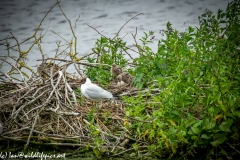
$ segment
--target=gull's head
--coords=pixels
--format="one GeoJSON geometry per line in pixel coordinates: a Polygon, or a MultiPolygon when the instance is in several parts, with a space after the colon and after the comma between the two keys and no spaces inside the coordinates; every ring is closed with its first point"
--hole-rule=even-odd
{"type": "Polygon", "coordinates": [[[81,80],[81,83],[86,85],[91,84],[91,80],[87,77],[83,77],[81,80]]]}
{"type": "Polygon", "coordinates": [[[86,82],[85,83],[86,85],[91,84],[91,80],[88,78],[86,78],[86,82]]]}

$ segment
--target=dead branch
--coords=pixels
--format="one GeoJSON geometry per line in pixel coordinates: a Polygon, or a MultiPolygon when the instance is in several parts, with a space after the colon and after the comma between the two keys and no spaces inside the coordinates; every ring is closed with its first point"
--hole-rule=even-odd
{"type": "Polygon", "coordinates": [[[113,39],[114,39],[118,36],[120,32],[126,24],[136,17],[144,13],[140,13],[131,18],[127,21],[126,22],[119,30],[116,35],[113,39]]]}

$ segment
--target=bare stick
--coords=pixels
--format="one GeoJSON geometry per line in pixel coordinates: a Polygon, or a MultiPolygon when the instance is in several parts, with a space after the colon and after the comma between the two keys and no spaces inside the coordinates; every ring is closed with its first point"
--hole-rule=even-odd
{"type": "Polygon", "coordinates": [[[237,149],[227,142],[226,142],[230,147],[231,148],[237,152],[239,154],[240,154],[240,150],[239,152],[237,149]]]}
{"type": "Polygon", "coordinates": [[[71,30],[75,40],[75,54],[77,54],[76,47],[77,42],[77,38],[73,29],[71,22],[63,11],[60,5],[59,6],[59,1],[57,0],[58,4],[59,7],[62,13],[69,23],[70,27],[71,30]]]}
{"type": "Polygon", "coordinates": [[[15,66],[9,62],[2,58],[0,58],[0,60],[1,60],[7,63],[17,70],[22,78],[23,81],[27,87],[29,87],[23,75],[22,76],[22,72],[15,66]]]}
{"type": "Polygon", "coordinates": [[[17,61],[21,58],[21,52],[22,54],[20,47],[20,45],[18,41],[15,37],[16,36],[13,36],[12,32],[10,32],[11,36],[12,34],[13,40],[14,38],[17,43],[18,49],[18,53],[19,51],[20,55],[17,61]]]}
{"type": "MultiPolygon", "coordinates": [[[[21,44],[29,40],[34,37],[34,36],[38,31],[40,28],[40,27],[47,16],[55,6],[59,3],[61,2],[56,2],[58,3],[55,3],[45,15],[43,19],[42,19],[40,23],[36,29],[36,30],[33,35],[33,36],[30,37],[23,41],[24,42],[18,43],[21,44]]],[[[16,45],[14,46],[12,46],[11,49],[14,49],[12,48],[18,45],[16,45]]]]}
{"type": "Polygon", "coordinates": [[[37,89],[37,91],[31,96],[35,97],[38,92],[44,88],[49,87],[51,85],[46,85],[37,89]]]}
{"type": "Polygon", "coordinates": [[[118,36],[120,32],[127,23],[136,17],[144,13],[140,13],[135,16],[131,18],[127,21],[126,22],[120,29],[117,33],[115,37],[112,39],[114,39],[118,36]]]}
{"type": "MultiPolygon", "coordinates": [[[[51,84],[54,88],[53,77],[53,68],[52,66],[50,70],[51,80],[51,84]]],[[[59,99],[57,91],[55,91],[56,98],[58,99],[57,103],[57,107],[55,108],[55,112],[58,110],[59,106],[59,99]]]]}
{"type": "Polygon", "coordinates": [[[31,104],[40,98],[44,95],[49,91],[52,89],[49,89],[47,90],[43,92],[41,92],[43,93],[39,95],[39,96],[32,100],[27,103],[19,108],[16,112],[12,112],[12,116],[15,114],[14,118],[16,118],[16,117],[20,111],[21,110],[27,106],[31,104]]]}
{"type": "Polygon", "coordinates": [[[27,142],[24,147],[26,149],[29,144],[30,139],[32,135],[33,130],[36,124],[38,117],[38,110],[35,116],[35,119],[30,132],[28,137],[27,142]]]}
{"type": "Polygon", "coordinates": [[[45,109],[45,110],[49,110],[59,115],[73,116],[78,116],[81,114],[79,113],[73,112],[69,112],[57,111],[56,109],[50,108],[49,109],[45,109]]]}
{"type": "Polygon", "coordinates": [[[64,38],[53,30],[51,30],[52,32],[53,33],[57,35],[58,36],[67,43],[69,44],[69,42],[64,38]]]}
{"type": "MultiPolygon", "coordinates": [[[[110,39],[109,40],[122,46],[123,47],[124,47],[134,52],[138,53],[138,52],[129,47],[125,46],[122,45],[122,44],[110,39]]],[[[88,26],[96,31],[102,36],[108,39],[107,37],[103,35],[97,30],[93,27],[87,24],[88,26]]]]}
{"type": "MultiPolygon", "coordinates": [[[[43,107],[48,104],[49,101],[52,96],[53,92],[55,92],[57,86],[59,85],[62,75],[61,74],[58,78],[57,84],[53,87],[53,89],[48,98],[43,104],[38,106],[38,107],[32,109],[25,114],[28,114],[34,110],[38,109],[39,108],[43,107]]],[[[23,107],[24,106],[21,107],[22,109],[23,107]]],[[[19,107],[18,111],[20,109],[19,107]]],[[[34,101],[36,100],[35,98],[34,101]]],[[[25,106],[27,105],[23,105],[25,106]]]]}
{"type": "Polygon", "coordinates": [[[134,35],[132,33],[131,35],[133,36],[135,43],[136,48],[137,46],[138,52],[142,57],[142,54],[140,50],[141,49],[143,51],[139,46],[136,39],[137,33],[137,28],[136,26],[136,31],[134,35]]]}
{"type": "Polygon", "coordinates": [[[20,99],[21,99],[27,96],[30,92],[34,90],[35,88],[31,89],[29,89],[24,95],[19,98],[18,97],[17,103],[19,103],[20,99]]]}
{"type": "Polygon", "coordinates": [[[75,63],[74,66],[80,76],[83,77],[82,73],[80,71],[77,67],[75,63]]]}
{"type": "Polygon", "coordinates": [[[73,127],[60,115],[59,116],[65,123],[66,124],[71,128],[76,135],[78,135],[73,127]]]}
{"type": "Polygon", "coordinates": [[[77,23],[80,18],[80,13],[77,19],[76,18],[74,29],[76,29],[76,27],[77,23]]]}
{"type": "Polygon", "coordinates": [[[15,130],[7,132],[3,132],[1,136],[10,134],[21,131],[28,129],[30,128],[28,127],[22,127],[22,128],[15,130]]]}
{"type": "MultiPolygon", "coordinates": [[[[77,102],[76,97],[74,92],[70,86],[67,82],[65,78],[64,77],[63,75],[63,80],[68,89],[72,95],[72,96],[74,100],[76,106],[77,104],[77,102]]],[[[64,74],[60,71],[58,72],[60,76],[61,75],[64,74]]]]}

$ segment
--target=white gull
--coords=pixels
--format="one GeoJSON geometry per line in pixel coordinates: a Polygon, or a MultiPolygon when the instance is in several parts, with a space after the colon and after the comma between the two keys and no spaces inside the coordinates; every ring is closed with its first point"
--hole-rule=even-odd
{"type": "Polygon", "coordinates": [[[97,100],[108,99],[113,98],[113,97],[112,93],[109,92],[100,87],[95,84],[91,83],[91,80],[88,78],[86,78],[86,82],[85,83],[81,85],[81,93],[87,98],[93,100],[97,100]]]}

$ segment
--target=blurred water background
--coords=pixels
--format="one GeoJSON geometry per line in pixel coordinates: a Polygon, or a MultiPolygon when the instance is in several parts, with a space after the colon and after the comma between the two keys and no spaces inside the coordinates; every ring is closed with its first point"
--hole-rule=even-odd
{"type": "MultiPolygon", "coordinates": [[[[113,38],[124,23],[132,17],[140,13],[144,13],[130,21],[121,31],[119,37],[123,37],[129,47],[133,47],[134,41],[131,34],[135,34],[136,26],[138,31],[137,36],[137,40],[143,36],[143,32],[153,31],[155,34],[154,42],[151,46],[154,51],[157,51],[158,40],[164,38],[159,32],[159,30],[165,29],[168,21],[172,23],[173,28],[182,31],[186,30],[188,26],[197,27],[198,25],[198,16],[204,13],[206,8],[217,14],[218,8],[225,10],[229,1],[231,0],[147,0],[149,1],[143,0],[60,0],[60,4],[67,17],[71,20],[73,25],[80,14],[79,22],[77,22],[76,35],[78,40],[77,51],[79,53],[78,57],[91,53],[96,41],[100,36],[97,32],[88,26],[89,25],[93,27],[107,37],[113,38]]],[[[32,36],[35,30],[45,15],[56,2],[57,1],[41,0],[0,0],[0,40],[4,39],[8,36],[11,36],[10,32],[21,42],[27,38],[32,36]]],[[[73,38],[68,22],[63,15],[57,5],[49,14],[41,26],[40,30],[43,34],[46,32],[42,40],[42,49],[45,57],[53,57],[56,52],[57,47],[56,42],[61,41],[61,44],[67,44],[61,38],[51,32],[51,29],[69,41],[73,38]]],[[[27,61],[29,66],[34,68],[42,62],[37,59],[41,59],[41,55],[37,46],[35,46],[29,54],[27,61]]],[[[0,44],[0,56],[4,58],[7,54],[6,46],[0,44]]],[[[27,50],[29,48],[33,41],[29,41],[24,43],[21,47],[22,51],[27,50]]],[[[0,71],[7,72],[10,65],[4,64],[0,71]]],[[[15,40],[10,40],[9,43],[12,46],[16,44],[15,40]]],[[[68,71],[75,72],[74,66],[68,68],[68,71]]],[[[17,57],[18,53],[16,52],[12,52],[12,56],[17,57]]],[[[133,53],[133,58],[138,55],[133,53]]],[[[5,43],[3,40],[0,43],[5,43]]]]}

